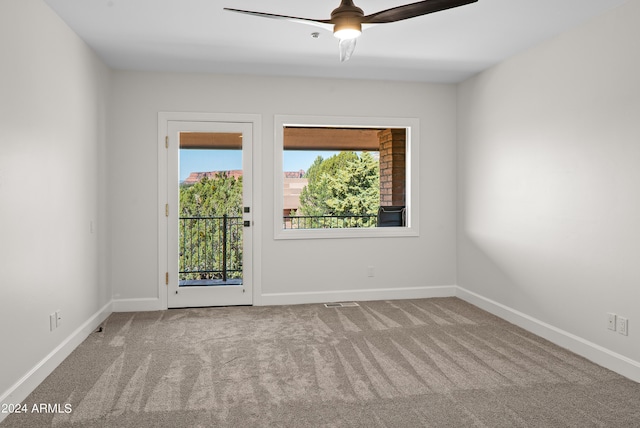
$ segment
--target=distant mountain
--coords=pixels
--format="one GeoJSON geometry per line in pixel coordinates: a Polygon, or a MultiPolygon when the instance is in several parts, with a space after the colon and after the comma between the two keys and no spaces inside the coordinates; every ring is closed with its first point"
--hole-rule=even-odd
{"type": "MultiPolygon", "coordinates": [[[[225,174],[229,177],[233,177],[237,179],[243,175],[242,170],[229,170],[225,171],[219,171],[197,172],[193,172],[181,183],[187,185],[192,185],[197,183],[205,177],[211,179],[215,178],[219,174],[225,174]]],[[[298,171],[294,171],[284,172],[284,177],[288,179],[298,178],[302,178],[306,172],[303,169],[298,171]]]]}
{"type": "Polygon", "coordinates": [[[303,178],[305,173],[305,171],[301,169],[302,170],[289,172],[284,172],[284,177],[287,178],[303,178]]]}
{"type": "Polygon", "coordinates": [[[181,183],[187,185],[191,185],[195,184],[199,182],[204,178],[212,179],[216,177],[216,175],[223,173],[229,177],[240,178],[243,174],[242,170],[228,170],[226,171],[220,171],[198,172],[193,172],[181,183]]]}

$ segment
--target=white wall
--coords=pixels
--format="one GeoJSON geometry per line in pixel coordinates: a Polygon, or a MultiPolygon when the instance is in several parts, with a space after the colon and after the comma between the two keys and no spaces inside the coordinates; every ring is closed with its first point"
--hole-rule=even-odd
{"type": "Polygon", "coordinates": [[[105,277],[107,239],[98,242],[98,236],[103,236],[106,220],[103,216],[105,199],[99,196],[99,191],[106,194],[104,154],[106,150],[107,98],[110,75],[108,70],[76,35],[41,0],[2,0],[0,4],[0,338],[0,402],[19,402],[35,383],[65,355],[64,351],[51,358],[50,353],[57,349],[71,350],[96,316],[110,302],[112,292],[105,277]],[[62,311],[62,324],[54,332],[50,331],[49,314],[57,310],[62,311]],[[35,373],[29,380],[21,379],[33,368],[35,373]]]}
{"type": "Polygon", "coordinates": [[[640,169],[640,25],[640,2],[630,1],[614,11],[541,45],[463,83],[459,88],[459,198],[458,283],[462,288],[500,305],[534,319],[540,327],[545,323],[558,332],[578,347],[592,348],[594,359],[601,350],[619,360],[631,359],[625,373],[640,380],[640,169]],[[629,319],[629,336],[623,336],[606,329],[606,312],[614,312],[629,319]]]}
{"type": "Polygon", "coordinates": [[[359,293],[364,290],[391,290],[391,295],[401,297],[398,288],[419,287],[422,294],[434,293],[429,287],[448,286],[451,295],[455,282],[455,86],[439,85],[320,79],[254,77],[222,75],[116,72],[114,78],[114,136],[110,154],[109,199],[112,240],[111,266],[115,300],[158,298],[157,225],[157,116],[159,111],[177,111],[260,114],[262,118],[261,157],[253,162],[259,175],[254,190],[262,208],[255,229],[260,235],[261,275],[255,278],[261,289],[254,303],[258,304],[331,300],[334,295],[319,295],[323,292],[354,291],[348,295],[374,299],[385,294],[359,293]],[[274,241],[274,118],[276,114],[339,116],[416,117],[420,120],[421,141],[420,154],[420,238],[405,238],[274,241]],[[368,265],[376,266],[376,277],[368,278],[365,271],[368,265]]]}

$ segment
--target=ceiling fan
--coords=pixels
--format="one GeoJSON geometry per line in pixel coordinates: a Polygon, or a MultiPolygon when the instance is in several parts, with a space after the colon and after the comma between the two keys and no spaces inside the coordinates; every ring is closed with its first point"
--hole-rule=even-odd
{"type": "Polygon", "coordinates": [[[339,39],[340,60],[345,61],[350,58],[355,48],[356,40],[360,35],[364,26],[370,26],[378,24],[395,22],[476,2],[477,0],[425,0],[388,9],[365,16],[362,10],[354,4],[352,0],[341,0],[340,6],[332,11],[330,19],[313,19],[242,10],[230,8],[224,8],[225,10],[262,17],[285,20],[317,26],[333,31],[335,37],[339,39]]]}

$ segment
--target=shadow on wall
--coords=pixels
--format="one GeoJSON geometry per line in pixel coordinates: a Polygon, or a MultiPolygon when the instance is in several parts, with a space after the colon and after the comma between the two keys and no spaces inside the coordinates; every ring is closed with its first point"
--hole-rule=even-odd
{"type": "Polygon", "coordinates": [[[513,277],[508,274],[500,265],[496,258],[490,255],[491,251],[482,247],[475,239],[464,233],[458,248],[458,285],[463,288],[494,300],[498,300],[496,296],[499,296],[502,303],[511,301],[512,291],[517,285],[513,277]]]}

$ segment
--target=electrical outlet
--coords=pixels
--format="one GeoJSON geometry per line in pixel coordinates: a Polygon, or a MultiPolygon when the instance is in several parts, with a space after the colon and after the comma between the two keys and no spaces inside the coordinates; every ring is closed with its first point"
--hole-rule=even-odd
{"type": "Polygon", "coordinates": [[[616,331],[616,322],[617,324],[616,318],[617,318],[616,314],[612,313],[607,313],[607,326],[609,330],[616,331]]]}
{"type": "Polygon", "coordinates": [[[372,266],[368,266],[367,269],[367,276],[370,277],[374,277],[374,267],[372,266]]]}
{"type": "Polygon", "coordinates": [[[623,317],[618,316],[620,317],[617,317],[617,330],[619,334],[627,336],[628,334],[628,319],[623,317]]]}
{"type": "Polygon", "coordinates": [[[56,322],[57,318],[55,313],[51,314],[50,313],[49,319],[50,317],[50,331],[52,331],[56,329],[57,324],[56,322]]]}

